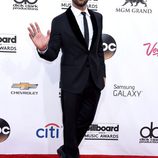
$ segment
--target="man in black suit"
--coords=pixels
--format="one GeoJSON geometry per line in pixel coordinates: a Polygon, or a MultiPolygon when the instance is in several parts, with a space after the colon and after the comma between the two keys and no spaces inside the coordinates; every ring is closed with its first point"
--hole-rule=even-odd
{"type": "Polygon", "coordinates": [[[28,28],[30,37],[37,49],[40,57],[46,60],[51,61],[56,59],[61,48],[62,53],[61,62],[60,82],[61,94],[61,100],[63,116],[64,136],[64,143],[57,151],[61,158],[79,158],[79,151],[78,147],[85,134],[93,120],[95,115],[101,92],[104,87],[105,71],[104,57],[102,43],[102,14],[92,11],[87,8],[87,4],[88,0],[72,0],[72,6],[63,13],[53,19],[50,32],[49,30],[46,36],[42,34],[38,24],[31,24],[28,28]]]}

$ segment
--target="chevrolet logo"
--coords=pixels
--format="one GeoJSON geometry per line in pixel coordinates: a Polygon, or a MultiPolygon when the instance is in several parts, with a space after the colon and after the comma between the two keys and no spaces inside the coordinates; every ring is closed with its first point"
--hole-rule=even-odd
{"type": "Polygon", "coordinates": [[[19,88],[21,90],[29,90],[30,88],[33,89],[37,88],[38,84],[22,83],[21,82],[18,84],[14,84],[13,83],[12,88],[19,88]]]}

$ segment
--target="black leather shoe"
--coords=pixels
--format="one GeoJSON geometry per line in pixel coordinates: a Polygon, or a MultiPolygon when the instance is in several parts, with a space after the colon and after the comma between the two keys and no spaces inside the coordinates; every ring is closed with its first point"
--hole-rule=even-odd
{"type": "Polygon", "coordinates": [[[59,156],[59,158],[66,158],[66,155],[63,150],[63,149],[62,145],[58,150],[57,148],[57,152],[59,156]]]}

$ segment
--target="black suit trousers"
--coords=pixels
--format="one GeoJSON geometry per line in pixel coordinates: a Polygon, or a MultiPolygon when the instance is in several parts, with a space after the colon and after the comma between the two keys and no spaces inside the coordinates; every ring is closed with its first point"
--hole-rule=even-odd
{"type": "Polygon", "coordinates": [[[65,91],[61,90],[61,100],[63,116],[64,136],[64,142],[63,149],[65,153],[67,158],[78,158],[79,156],[79,151],[78,147],[94,118],[99,100],[101,94],[100,89],[97,88],[92,80],[92,79],[91,75],[90,75],[85,88],[82,92],[78,94],[65,91]]]}

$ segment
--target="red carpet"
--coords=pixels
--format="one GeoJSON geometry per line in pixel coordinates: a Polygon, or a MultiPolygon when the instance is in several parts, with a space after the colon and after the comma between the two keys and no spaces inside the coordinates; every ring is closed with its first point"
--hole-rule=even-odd
{"type": "MultiPolygon", "coordinates": [[[[158,158],[158,156],[132,156],[126,155],[128,156],[114,155],[81,155],[81,158],[158,158]]],[[[22,154],[18,155],[20,154],[16,155],[10,155],[12,154],[8,155],[4,155],[0,154],[0,158],[60,158],[56,155],[29,155],[31,154],[21,155],[22,154]]]]}

